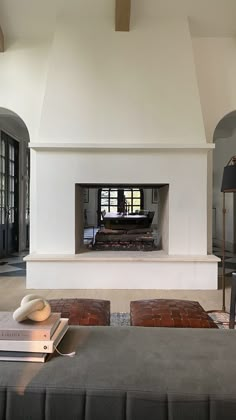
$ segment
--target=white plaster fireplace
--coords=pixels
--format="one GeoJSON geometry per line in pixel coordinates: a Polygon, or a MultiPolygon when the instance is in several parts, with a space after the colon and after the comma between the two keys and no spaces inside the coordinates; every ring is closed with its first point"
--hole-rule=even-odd
{"type": "Polygon", "coordinates": [[[31,174],[34,187],[31,192],[31,247],[30,254],[27,258],[27,287],[47,289],[103,289],[217,289],[217,257],[207,254],[207,153],[213,146],[205,143],[193,144],[131,144],[96,144],[31,143],[31,154],[33,167],[38,169],[31,174]],[[149,252],[135,251],[102,251],[82,252],[76,244],[75,235],[80,226],[76,226],[76,214],[83,211],[82,200],[75,193],[75,184],[104,184],[109,182],[116,184],[168,184],[169,194],[164,203],[168,210],[163,209],[162,228],[162,250],[149,252]]]}

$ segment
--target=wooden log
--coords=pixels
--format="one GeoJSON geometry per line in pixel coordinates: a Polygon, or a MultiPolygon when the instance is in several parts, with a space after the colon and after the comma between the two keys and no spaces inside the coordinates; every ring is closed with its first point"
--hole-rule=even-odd
{"type": "Polygon", "coordinates": [[[95,241],[98,242],[116,242],[121,241],[119,242],[124,242],[128,241],[129,242],[142,241],[142,240],[146,241],[150,240],[151,241],[155,240],[154,239],[151,233],[143,234],[127,234],[115,235],[107,234],[105,235],[101,233],[97,233],[95,237],[95,241]]]}
{"type": "Polygon", "coordinates": [[[130,251],[153,251],[155,248],[153,243],[148,243],[140,242],[133,244],[135,243],[125,243],[127,242],[122,243],[118,242],[120,243],[97,243],[93,245],[92,249],[95,250],[106,251],[104,250],[119,251],[125,250],[130,251]]]}

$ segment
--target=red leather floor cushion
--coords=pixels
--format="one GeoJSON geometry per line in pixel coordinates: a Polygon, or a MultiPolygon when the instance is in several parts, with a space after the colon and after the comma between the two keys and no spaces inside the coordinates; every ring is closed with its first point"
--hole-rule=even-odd
{"type": "Polygon", "coordinates": [[[135,326],[158,327],[167,327],[190,328],[218,328],[217,326],[198,302],[194,301],[170,299],[149,299],[147,300],[130,301],[130,305],[131,325],[135,326]]]}
{"type": "Polygon", "coordinates": [[[66,298],[64,299],[52,299],[47,301],[50,303],[52,312],[60,312],[62,317],[69,318],[69,325],[94,325],[105,326],[110,325],[110,301],[106,300],[93,299],[77,298],[66,298]]]}

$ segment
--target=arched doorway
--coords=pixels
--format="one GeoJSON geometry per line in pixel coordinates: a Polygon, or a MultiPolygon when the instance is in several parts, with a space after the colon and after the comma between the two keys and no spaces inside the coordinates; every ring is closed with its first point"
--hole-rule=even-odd
{"type": "Polygon", "coordinates": [[[28,148],[29,134],[26,126],[22,119],[15,113],[5,108],[0,108],[0,259],[18,252],[26,250],[29,244],[29,174],[30,160],[28,148]]]}
{"type": "MultiPolygon", "coordinates": [[[[221,191],[221,187],[224,165],[225,167],[232,156],[236,155],[236,110],[227,114],[220,120],[215,129],[213,139],[215,143],[215,149],[213,153],[213,246],[218,247],[222,247],[223,229],[222,216],[223,201],[222,203],[223,197],[221,191]]],[[[225,199],[226,211],[226,235],[225,250],[236,253],[236,200],[234,192],[226,195],[225,199]]]]}

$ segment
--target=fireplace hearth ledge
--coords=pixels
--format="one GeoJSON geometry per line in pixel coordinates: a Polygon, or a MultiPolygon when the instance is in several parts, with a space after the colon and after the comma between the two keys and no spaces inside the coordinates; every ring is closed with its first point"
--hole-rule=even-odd
{"type": "Polygon", "coordinates": [[[29,262],[45,261],[78,262],[86,261],[95,262],[101,261],[138,262],[198,262],[207,262],[218,263],[221,259],[214,255],[169,255],[161,251],[94,251],[90,252],[84,252],[77,254],[30,254],[24,257],[24,261],[29,262]]]}

